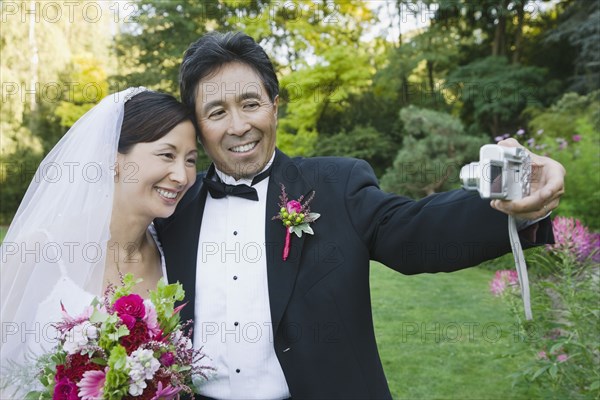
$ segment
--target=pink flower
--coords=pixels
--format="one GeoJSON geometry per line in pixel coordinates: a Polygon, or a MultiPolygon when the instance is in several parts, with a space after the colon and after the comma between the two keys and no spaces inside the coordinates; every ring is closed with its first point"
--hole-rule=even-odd
{"type": "Polygon", "coordinates": [[[103,387],[105,383],[106,377],[106,373],[108,370],[108,366],[104,371],[100,370],[88,371],[83,374],[82,378],[78,384],[79,389],[78,396],[83,400],[97,400],[103,398],[103,387]]]}
{"type": "Polygon", "coordinates": [[[564,354],[559,354],[557,357],[557,361],[563,363],[561,362],[565,362],[568,358],[567,354],[566,354],[562,353],[564,354]]]}
{"type": "Polygon", "coordinates": [[[590,233],[588,229],[577,219],[562,217],[557,217],[552,221],[553,227],[553,231],[555,238],[555,244],[546,246],[547,249],[557,252],[564,252],[573,254],[577,260],[581,262],[591,257],[592,261],[596,262],[600,262],[600,234],[594,233],[590,233]]]}
{"type": "Polygon", "coordinates": [[[157,317],[157,313],[152,301],[148,299],[144,301],[145,309],[145,315],[143,318],[143,320],[146,324],[151,337],[154,338],[159,336],[161,332],[157,317]]]}
{"type": "Polygon", "coordinates": [[[123,315],[128,315],[136,319],[140,319],[144,318],[146,309],[144,305],[144,301],[139,295],[135,294],[131,294],[120,298],[114,303],[114,308],[118,316],[122,318],[123,315]]]}
{"type": "Polygon", "coordinates": [[[548,359],[547,355],[545,351],[540,351],[539,353],[538,351],[537,357],[540,359],[548,359]]]}
{"type": "Polygon", "coordinates": [[[302,206],[300,202],[295,200],[292,200],[288,202],[286,206],[288,213],[290,213],[290,214],[294,212],[299,213],[302,211],[302,206]]]}
{"type": "Polygon", "coordinates": [[[167,352],[167,353],[162,354],[159,360],[160,360],[161,364],[165,366],[165,367],[169,367],[174,364],[175,360],[173,355],[171,352],[167,352]]]}
{"type": "Polygon", "coordinates": [[[567,141],[563,138],[557,138],[555,139],[559,146],[559,150],[564,150],[568,145],[567,141]]]}
{"type": "Polygon", "coordinates": [[[78,325],[88,322],[91,315],[93,311],[93,307],[91,306],[86,307],[83,312],[79,315],[74,317],[69,314],[64,306],[61,301],[60,305],[61,305],[62,320],[55,325],[57,329],[60,333],[64,335],[78,325]]]}
{"type": "Polygon", "coordinates": [[[78,400],[77,390],[77,386],[72,381],[65,377],[57,383],[54,389],[52,400],[78,400]]]}
{"type": "Polygon", "coordinates": [[[514,270],[499,270],[501,271],[496,271],[495,276],[490,284],[490,290],[494,296],[499,296],[503,294],[507,286],[513,287],[518,285],[518,273],[514,270]]]}
{"type": "Polygon", "coordinates": [[[174,388],[173,386],[169,385],[168,385],[163,388],[163,384],[160,380],[157,386],[157,390],[154,396],[151,400],[171,400],[175,399],[176,395],[180,392],[181,388],[174,388]]]}
{"type": "Polygon", "coordinates": [[[69,314],[64,306],[61,301],[61,312],[63,317],[63,321],[71,324],[76,325],[88,321],[94,309],[92,306],[87,306],[80,315],[73,317],[69,314]]]}
{"type": "Polygon", "coordinates": [[[580,135],[577,134],[572,136],[572,140],[575,142],[577,142],[581,141],[582,138],[581,135],[580,135]]]}
{"type": "Polygon", "coordinates": [[[515,133],[520,136],[521,136],[525,134],[525,130],[521,128],[522,129],[520,129],[515,133]]]}

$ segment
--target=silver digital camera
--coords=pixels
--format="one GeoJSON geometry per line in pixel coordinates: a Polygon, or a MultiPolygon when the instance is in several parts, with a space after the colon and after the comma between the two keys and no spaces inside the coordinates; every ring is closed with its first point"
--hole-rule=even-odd
{"type": "Polygon", "coordinates": [[[482,198],[491,199],[518,200],[530,194],[531,164],[529,153],[523,148],[494,145],[483,145],[480,150],[480,160],[461,167],[460,176],[464,190],[477,190],[482,198]]]}

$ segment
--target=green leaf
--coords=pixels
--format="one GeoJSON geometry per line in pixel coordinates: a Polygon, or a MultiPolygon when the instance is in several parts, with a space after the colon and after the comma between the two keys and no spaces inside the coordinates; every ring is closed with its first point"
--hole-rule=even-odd
{"type": "Polygon", "coordinates": [[[554,364],[550,367],[549,372],[551,377],[555,380],[556,380],[557,372],[558,372],[558,368],[556,364],[554,364]]]}
{"type": "Polygon", "coordinates": [[[120,298],[131,294],[135,285],[143,281],[142,279],[135,279],[132,273],[128,273],[123,276],[123,281],[121,286],[116,287],[112,300],[113,305],[115,301],[120,298]]]}
{"type": "Polygon", "coordinates": [[[319,218],[321,214],[312,212],[308,215],[313,221],[319,218]]]}
{"type": "Polygon", "coordinates": [[[95,308],[92,313],[90,317],[90,322],[95,323],[103,323],[108,320],[109,314],[102,312],[95,308]]]}
{"type": "Polygon", "coordinates": [[[106,377],[104,389],[104,393],[108,399],[120,399],[127,394],[129,377],[126,367],[126,362],[127,354],[125,349],[122,345],[118,345],[112,349],[108,362],[109,368],[106,377]]]}
{"type": "Polygon", "coordinates": [[[130,333],[128,328],[124,325],[120,325],[115,332],[109,334],[108,336],[112,341],[117,342],[121,337],[126,336],[130,333]]]}
{"type": "Polygon", "coordinates": [[[302,226],[305,224],[301,224],[303,225],[293,226],[291,228],[291,232],[296,234],[298,238],[302,237],[302,232],[303,234],[302,226]]]}
{"type": "Polygon", "coordinates": [[[95,358],[91,358],[91,362],[97,364],[97,365],[106,366],[108,361],[103,358],[97,357],[93,357],[95,358]]]}
{"type": "Polygon", "coordinates": [[[25,397],[24,400],[38,400],[43,399],[44,395],[44,393],[39,391],[30,391],[32,392],[28,392],[25,397]]]}
{"type": "Polygon", "coordinates": [[[538,369],[534,374],[531,379],[533,381],[546,371],[552,366],[550,365],[546,365],[541,368],[538,369]]]}
{"type": "Polygon", "coordinates": [[[553,345],[550,349],[549,353],[551,354],[555,354],[556,351],[560,349],[564,346],[564,342],[561,341],[553,345]]]}

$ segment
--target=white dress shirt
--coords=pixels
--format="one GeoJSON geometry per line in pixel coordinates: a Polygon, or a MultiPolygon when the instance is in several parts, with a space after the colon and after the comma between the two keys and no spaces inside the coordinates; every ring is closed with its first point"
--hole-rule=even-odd
{"type": "MultiPolygon", "coordinates": [[[[274,350],[268,288],[265,237],[266,200],[269,177],[254,185],[260,201],[255,201],[233,196],[215,199],[208,193],[200,232],[197,258],[194,341],[195,347],[202,347],[216,369],[208,381],[200,386],[200,394],[217,399],[282,399],[290,397],[289,389],[274,350]]],[[[224,184],[251,184],[251,180],[237,180],[216,170],[224,184]]],[[[273,206],[273,216],[278,211],[273,206]]]]}

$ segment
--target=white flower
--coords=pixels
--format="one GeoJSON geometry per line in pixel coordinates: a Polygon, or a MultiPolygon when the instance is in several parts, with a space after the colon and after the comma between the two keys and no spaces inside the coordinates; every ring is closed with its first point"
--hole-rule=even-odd
{"type": "Polygon", "coordinates": [[[98,337],[98,331],[97,327],[93,325],[90,325],[86,327],[85,332],[86,335],[89,340],[96,340],[98,337]]]}
{"type": "Polygon", "coordinates": [[[138,396],[142,394],[147,385],[145,381],[140,381],[138,382],[130,383],[129,389],[128,391],[131,396],[138,396]]]}
{"type": "Polygon", "coordinates": [[[191,340],[186,336],[184,335],[182,331],[178,330],[172,334],[172,343],[177,346],[182,345],[183,345],[186,350],[189,350],[193,348],[193,344],[191,340]]]}
{"type": "Polygon", "coordinates": [[[130,381],[129,392],[133,397],[141,394],[147,385],[145,381],[152,379],[155,373],[160,367],[160,363],[154,356],[153,351],[146,349],[138,349],[131,353],[131,355],[127,357],[126,365],[130,372],[129,373],[130,381]]]}
{"type": "Polygon", "coordinates": [[[76,325],[65,334],[65,341],[63,346],[65,350],[70,354],[74,354],[80,351],[84,346],[88,345],[90,340],[95,340],[98,336],[98,331],[96,327],[88,322],[85,322],[80,324],[76,325]]]}

